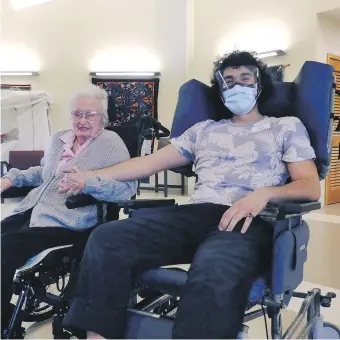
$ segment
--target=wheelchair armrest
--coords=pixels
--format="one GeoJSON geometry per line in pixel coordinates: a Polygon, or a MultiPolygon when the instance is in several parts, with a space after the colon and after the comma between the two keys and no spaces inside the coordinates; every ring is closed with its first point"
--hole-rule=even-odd
{"type": "MultiPolygon", "coordinates": [[[[155,199],[142,199],[140,200],[134,200],[120,201],[116,202],[118,208],[122,208],[126,211],[141,209],[146,208],[153,208],[171,206],[175,204],[175,199],[163,199],[159,200],[155,199]]],[[[66,205],[68,209],[73,209],[97,204],[102,203],[110,203],[108,202],[99,201],[90,195],[81,194],[79,195],[71,196],[66,199],[66,205]]]]}
{"type": "Polygon", "coordinates": [[[119,208],[122,208],[126,210],[134,210],[146,208],[157,208],[161,207],[172,206],[176,203],[174,199],[139,199],[137,200],[121,201],[117,202],[119,208]]]}
{"type": "Polygon", "coordinates": [[[2,199],[9,198],[15,198],[28,196],[26,195],[36,187],[12,187],[6,190],[1,193],[1,197],[2,199]]]}
{"type": "Polygon", "coordinates": [[[79,195],[71,196],[66,199],[66,207],[69,209],[74,209],[98,204],[103,202],[99,201],[92,196],[87,194],[81,194],[79,195]]]}
{"type": "Polygon", "coordinates": [[[318,201],[303,201],[299,200],[301,201],[285,201],[279,202],[273,206],[277,207],[278,214],[277,218],[280,219],[284,219],[290,216],[291,215],[300,215],[311,212],[311,211],[320,209],[322,204],[318,201]]]}

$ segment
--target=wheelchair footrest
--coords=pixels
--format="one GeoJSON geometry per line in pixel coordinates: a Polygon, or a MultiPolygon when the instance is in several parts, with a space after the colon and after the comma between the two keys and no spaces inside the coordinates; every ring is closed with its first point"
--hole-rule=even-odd
{"type": "Polygon", "coordinates": [[[127,318],[127,324],[125,338],[128,339],[171,339],[172,335],[173,321],[169,319],[163,318],[158,317],[153,314],[131,309],[129,308],[127,318]]]}

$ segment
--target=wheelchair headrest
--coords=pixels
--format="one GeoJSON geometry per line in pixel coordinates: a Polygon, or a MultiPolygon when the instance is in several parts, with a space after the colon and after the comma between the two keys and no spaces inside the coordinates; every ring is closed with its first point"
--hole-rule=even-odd
{"type": "Polygon", "coordinates": [[[295,107],[293,97],[294,99],[294,88],[293,83],[287,82],[279,82],[273,84],[274,86],[272,95],[269,100],[259,107],[260,112],[264,115],[275,117],[295,116],[296,112],[295,111],[295,107]]]}
{"type": "MultiPolygon", "coordinates": [[[[320,178],[324,178],[328,173],[330,162],[330,155],[331,149],[330,140],[331,136],[333,83],[334,83],[333,68],[329,65],[316,62],[306,61],[295,81],[291,83],[287,82],[275,83],[272,97],[264,104],[259,108],[261,113],[265,115],[275,117],[294,116],[299,118],[304,124],[310,136],[312,145],[316,154],[316,161],[320,178]]],[[[171,137],[177,137],[196,123],[209,119],[218,120],[222,117],[229,118],[221,100],[216,95],[212,88],[194,79],[182,85],[179,91],[179,97],[174,117],[171,133],[171,137]]],[[[176,169],[173,171],[189,174],[193,166],[189,166],[184,168],[176,169]]]]}
{"type": "Polygon", "coordinates": [[[139,154],[139,147],[140,137],[138,129],[138,127],[134,125],[128,125],[124,126],[118,126],[106,127],[106,129],[114,132],[118,134],[125,144],[129,152],[131,158],[137,157],[139,154]]]}

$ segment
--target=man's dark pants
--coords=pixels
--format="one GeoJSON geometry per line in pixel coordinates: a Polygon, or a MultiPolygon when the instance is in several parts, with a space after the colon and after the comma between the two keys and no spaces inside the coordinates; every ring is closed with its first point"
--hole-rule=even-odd
{"type": "Polygon", "coordinates": [[[236,338],[241,326],[252,282],[261,274],[267,270],[270,262],[272,246],[272,229],[270,225],[258,217],[254,219],[251,226],[245,234],[240,233],[244,219],[239,222],[233,232],[219,231],[218,227],[221,217],[229,207],[212,204],[194,204],[192,205],[176,206],[166,209],[153,209],[148,215],[107,223],[94,230],[89,239],[81,265],[80,275],[74,300],[64,322],[65,327],[73,327],[97,333],[107,338],[123,338],[128,300],[136,278],[146,270],[172,264],[192,263],[188,275],[188,280],[183,291],[173,331],[173,338],[236,338]]]}

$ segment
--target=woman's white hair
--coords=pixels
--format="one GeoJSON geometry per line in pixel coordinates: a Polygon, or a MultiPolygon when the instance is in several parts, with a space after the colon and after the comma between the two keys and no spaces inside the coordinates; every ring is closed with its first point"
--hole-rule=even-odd
{"type": "Polygon", "coordinates": [[[95,85],[88,85],[88,86],[77,92],[71,97],[70,102],[70,109],[73,110],[75,105],[75,103],[78,99],[83,98],[95,98],[101,102],[102,111],[101,112],[103,115],[103,120],[102,120],[104,127],[108,125],[109,121],[108,114],[108,96],[107,91],[95,85]]]}

